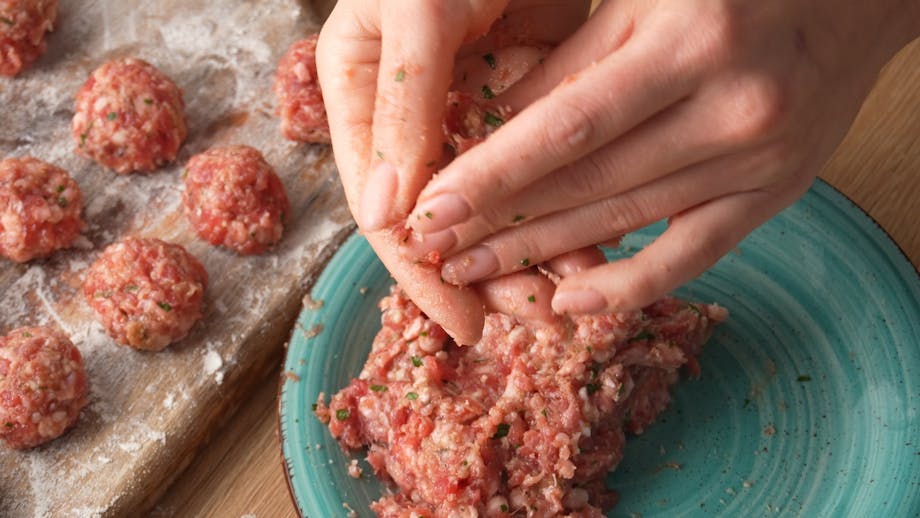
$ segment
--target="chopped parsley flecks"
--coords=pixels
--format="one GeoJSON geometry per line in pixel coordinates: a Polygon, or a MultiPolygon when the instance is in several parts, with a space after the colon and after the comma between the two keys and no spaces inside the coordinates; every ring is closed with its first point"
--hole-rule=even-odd
{"type": "Polygon", "coordinates": [[[344,421],[350,418],[350,411],[347,409],[340,409],[336,410],[336,418],[341,421],[344,421]]]}
{"type": "Polygon", "coordinates": [[[496,432],[493,434],[492,439],[499,439],[507,436],[510,430],[510,425],[506,423],[499,423],[497,427],[496,432]]]}
{"type": "Polygon", "coordinates": [[[491,69],[496,69],[497,65],[495,56],[491,53],[488,53],[482,56],[484,60],[491,69]]]}
{"type": "Polygon", "coordinates": [[[652,340],[655,338],[654,334],[649,331],[644,329],[639,333],[633,337],[628,340],[629,343],[645,340],[652,340]]]}
{"type": "Polygon", "coordinates": [[[487,111],[485,114],[484,119],[485,123],[496,128],[501,126],[505,122],[502,118],[497,115],[487,111]]]}

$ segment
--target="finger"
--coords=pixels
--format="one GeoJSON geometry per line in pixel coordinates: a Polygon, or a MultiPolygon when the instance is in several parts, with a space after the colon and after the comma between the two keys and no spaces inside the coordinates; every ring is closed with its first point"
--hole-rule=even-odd
{"type": "Polygon", "coordinates": [[[359,212],[359,221],[366,230],[377,230],[404,220],[423,186],[428,182],[441,155],[442,147],[442,124],[448,87],[452,78],[452,62],[472,23],[482,14],[469,11],[469,2],[391,2],[381,11],[382,41],[373,126],[373,150],[378,164],[373,167],[363,192],[359,212]],[[416,21],[408,31],[408,21],[416,21]]]}
{"type": "Polygon", "coordinates": [[[481,295],[488,312],[497,312],[516,317],[521,320],[532,321],[553,322],[557,318],[550,305],[556,285],[533,268],[532,269],[487,281],[477,286],[477,290],[481,295]]]}
{"type": "Polygon", "coordinates": [[[603,311],[625,311],[644,307],[667,293],[699,275],[714,264],[754,229],[802,194],[805,188],[797,187],[779,195],[770,191],[750,191],[731,195],[711,201],[687,211],[671,219],[668,229],[651,244],[632,257],[605,264],[568,277],[562,280],[553,299],[553,308],[558,313],[582,314],[603,311]]]}
{"type": "Polygon", "coordinates": [[[595,246],[590,246],[565,253],[555,257],[544,263],[544,266],[554,273],[564,278],[607,262],[604,253],[595,246]]]}
{"type": "Polygon", "coordinates": [[[528,265],[539,263],[568,251],[603,242],[721,196],[750,189],[752,185],[760,185],[760,177],[768,177],[783,166],[776,158],[776,152],[769,147],[760,152],[726,156],[695,165],[658,180],[618,195],[568,210],[556,213],[501,231],[478,244],[448,257],[442,266],[442,276],[447,282],[463,285],[519,270],[528,265]]]}
{"type": "Polygon", "coordinates": [[[429,266],[414,264],[400,257],[396,248],[397,235],[388,231],[367,233],[368,241],[388,270],[413,302],[432,320],[442,326],[447,333],[459,344],[468,345],[476,343],[480,338],[484,321],[483,304],[478,293],[473,289],[457,287],[441,281],[438,269],[429,266]]]}
{"type": "MultiPolygon", "coordinates": [[[[376,16],[373,11],[353,10],[354,2],[339,2],[323,26],[317,45],[317,67],[329,123],[335,160],[352,213],[356,215],[371,145],[371,127],[379,58],[380,54],[379,33],[373,22],[376,16]],[[362,23],[355,23],[356,17],[362,23]]],[[[368,2],[367,9],[374,10],[377,2],[368,2]]]]}
{"type": "Polygon", "coordinates": [[[478,200],[471,202],[473,217],[449,230],[424,235],[407,243],[404,252],[420,258],[435,250],[444,255],[466,248],[503,229],[552,213],[579,206],[624,192],[696,163],[701,163],[715,156],[735,152],[743,148],[741,142],[735,142],[724,128],[713,96],[703,96],[678,103],[619,138],[581,159],[549,174],[500,201],[478,200]],[[446,244],[451,248],[435,248],[446,244]],[[478,205],[487,201],[490,205],[478,205]]]}
{"type": "Polygon", "coordinates": [[[576,160],[619,136],[687,95],[691,87],[691,78],[686,74],[664,74],[665,67],[651,67],[647,64],[666,54],[644,44],[627,46],[558,87],[510,120],[505,122],[485,141],[454,160],[424,190],[413,212],[433,217],[410,218],[410,224],[416,231],[427,233],[438,231],[466,220],[472,213],[472,207],[486,207],[506,198],[550,172],[576,160]],[[598,84],[606,87],[607,95],[598,95],[598,84]],[[614,97],[625,101],[617,104],[610,100],[614,97]]]}
{"type": "Polygon", "coordinates": [[[624,46],[635,34],[635,14],[623,8],[624,2],[604,2],[590,18],[567,38],[556,40],[562,43],[548,55],[540,65],[513,87],[503,99],[514,112],[521,111],[561,83],[567,77],[575,72],[585,69],[624,46]]]}

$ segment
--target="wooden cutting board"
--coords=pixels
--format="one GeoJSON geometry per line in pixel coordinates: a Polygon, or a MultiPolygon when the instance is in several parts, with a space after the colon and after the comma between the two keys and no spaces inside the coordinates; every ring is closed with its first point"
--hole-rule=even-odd
{"type": "Polygon", "coordinates": [[[69,170],[85,193],[84,217],[89,225],[77,248],[23,266],[0,259],[0,333],[22,325],[51,324],[68,333],[84,356],[91,387],[90,401],[73,431],[50,444],[24,453],[0,448],[0,517],[136,515],[149,507],[190,460],[198,447],[278,358],[307,288],[333,250],[353,228],[328,147],[296,145],[281,138],[273,111],[272,79],[277,59],[291,42],[318,28],[319,20],[311,4],[292,0],[150,0],[62,1],[56,31],[49,37],[49,51],[34,67],[16,79],[0,79],[0,157],[32,155],[69,170]],[[84,272],[105,246],[125,235],[156,237],[182,244],[205,264],[210,276],[204,317],[184,340],[159,353],[143,353],[115,345],[96,322],[79,292],[84,272]],[[184,90],[190,133],[176,164],[149,175],[118,176],[74,154],[69,130],[75,92],[94,68],[108,58],[129,55],[143,58],[163,70],[184,90]],[[196,239],[181,211],[181,171],[188,158],[210,146],[242,142],[260,149],[282,178],[292,203],[292,221],[281,244],[268,254],[244,258],[196,239]]]}

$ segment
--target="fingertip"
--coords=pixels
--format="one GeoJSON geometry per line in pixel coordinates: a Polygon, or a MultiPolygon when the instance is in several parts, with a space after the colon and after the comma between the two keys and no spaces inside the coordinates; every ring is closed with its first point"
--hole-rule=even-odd
{"type": "Polygon", "coordinates": [[[593,288],[577,288],[565,289],[560,285],[552,299],[552,310],[558,314],[568,314],[572,315],[591,314],[598,313],[607,309],[608,305],[607,299],[603,295],[593,288]]]}
{"type": "Polygon", "coordinates": [[[534,270],[530,269],[496,278],[482,283],[477,286],[479,292],[483,300],[487,312],[496,312],[513,316],[522,320],[530,321],[553,322],[556,318],[550,305],[556,285],[545,276],[534,270]]]}
{"type": "Polygon", "coordinates": [[[374,231],[382,229],[390,225],[394,219],[392,212],[393,200],[397,193],[399,180],[397,171],[393,166],[385,162],[379,162],[368,176],[360,198],[359,222],[361,227],[366,231],[374,231]]]}
{"type": "Polygon", "coordinates": [[[555,273],[562,277],[568,277],[596,266],[606,263],[606,258],[603,252],[595,246],[591,246],[569,252],[555,257],[544,263],[545,266],[555,273]]]}

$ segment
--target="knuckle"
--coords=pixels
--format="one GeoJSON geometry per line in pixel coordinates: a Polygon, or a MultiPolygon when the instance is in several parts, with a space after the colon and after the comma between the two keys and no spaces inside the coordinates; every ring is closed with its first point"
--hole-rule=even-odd
{"type": "Polygon", "coordinates": [[[558,158],[566,157],[573,153],[580,154],[588,148],[595,132],[594,114],[590,111],[588,102],[580,103],[570,100],[558,100],[556,105],[560,106],[548,114],[542,125],[541,144],[551,156],[558,158]]]}
{"type": "Polygon", "coordinates": [[[576,205],[594,199],[605,192],[605,174],[609,174],[603,159],[592,154],[579,162],[577,167],[571,166],[552,176],[553,182],[552,189],[548,194],[555,196],[566,206],[576,205]]]}
{"type": "Polygon", "coordinates": [[[790,115],[788,87],[779,77],[758,77],[747,80],[734,91],[728,116],[730,121],[726,126],[728,133],[727,138],[731,143],[740,144],[763,141],[776,135],[786,124],[790,115]]]}

